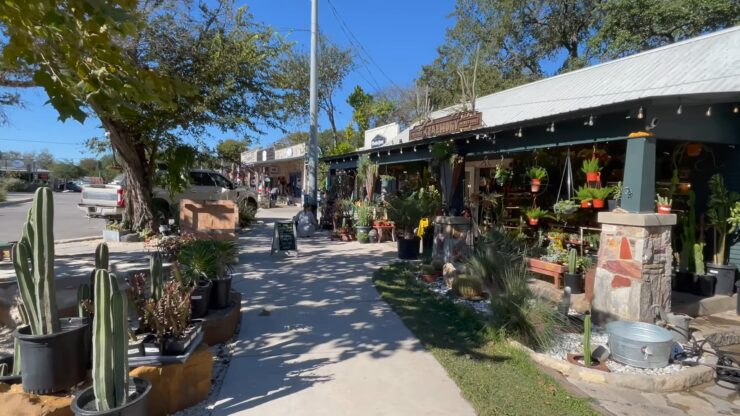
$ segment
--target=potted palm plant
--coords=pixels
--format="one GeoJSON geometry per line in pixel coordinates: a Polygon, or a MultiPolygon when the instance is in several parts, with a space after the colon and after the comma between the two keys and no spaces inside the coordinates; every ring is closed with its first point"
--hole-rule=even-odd
{"type": "Polygon", "coordinates": [[[232,271],[231,264],[238,262],[238,251],[236,243],[232,240],[220,239],[213,239],[208,240],[213,247],[217,257],[216,273],[209,277],[212,283],[212,287],[209,302],[209,309],[222,309],[226,308],[230,305],[231,301],[230,295],[232,283],[232,271]]]}
{"type": "Polygon", "coordinates": [[[540,166],[534,166],[529,169],[528,174],[531,180],[531,192],[535,193],[539,192],[541,185],[541,181],[547,177],[547,170],[540,166]]]}
{"type": "Polygon", "coordinates": [[[22,382],[24,391],[36,394],[47,394],[69,389],[84,380],[89,362],[90,341],[88,320],[84,318],[60,318],[57,310],[54,269],[53,205],[53,193],[48,187],[37,188],[20,241],[13,246],[12,257],[21,297],[20,312],[27,325],[19,326],[14,333],[19,345],[18,354],[13,359],[21,361],[22,382]]]}
{"type": "Polygon", "coordinates": [[[116,415],[125,416],[147,415],[148,396],[151,390],[151,383],[143,378],[129,378],[128,353],[128,308],[125,294],[119,291],[117,279],[105,270],[97,269],[95,279],[95,310],[93,328],[92,386],[85,389],[75,396],[71,405],[72,412],[79,416],[116,415]]]}
{"type": "Polygon", "coordinates": [[[589,183],[600,183],[600,172],[601,168],[599,165],[599,159],[595,157],[592,158],[584,160],[582,166],[581,170],[585,173],[586,177],[586,181],[589,183]]]}
{"type": "Polygon", "coordinates": [[[534,226],[538,225],[540,219],[545,217],[547,215],[547,211],[543,210],[539,207],[535,207],[526,211],[526,215],[528,219],[529,225],[534,226]]]}
{"type": "Polygon", "coordinates": [[[614,188],[608,187],[604,187],[602,188],[591,188],[591,192],[593,208],[598,209],[604,208],[605,204],[605,200],[612,194],[614,188]]]}
{"type": "Polygon", "coordinates": [[[190,298],[192,306],[192,318],[201,318],[207,314],[210,301],[210,296],[213,284],[211,278],[217,276],[219,271],[219,258],[212,245],[206,240],[194,240],[181,247],[178,257],[178,263],[173,264],[173,272],[177,280],[184,290],[192,290],[190,298]]]}
{"type": "Polygon", "coordinates": [[[355,220],[355,229],[360,243],[365,243],[369,242],[368,234],[372,227],[374,207],[370,202],[362,201],[355,206],[354,214],[355,220]]]}
{"type": "Polygon", "coordinates": [[[579,200],[582,208],[589,208],[592,206],[593,196],[593,188],[584,187],[580,187],[576,193],[575,199],[579,200]]]}
{"type": "Polygon", "coordinates": [[[398,240],[398,258],[403,259],[412,260],[418,258],[420,245],[420,238],[414,234],[414,230],[419,224],[420,220],[424,217],[425,213],[417,198],[413,194],[407,197],[397,197],[391,198],[388,202],[387,216],[394,222],[397,228],[402,232],[398,240]]]}
{"type": "Polygon", "coordinates": [[[732,295],[734,287],[736,269],[735,265],[728,265],[726,256],[727,238],[731,229],[730,226],[731,210],[740,199],[740,195],[734,192],[730,192],[726,189],[722,175],[714,174],[708,182],[710,194],[707,204],[707,216],[713,231],[713,243],[714,253],[713,262],[707,264],[707,273],[716,277],[715,294],[732,295]]]}

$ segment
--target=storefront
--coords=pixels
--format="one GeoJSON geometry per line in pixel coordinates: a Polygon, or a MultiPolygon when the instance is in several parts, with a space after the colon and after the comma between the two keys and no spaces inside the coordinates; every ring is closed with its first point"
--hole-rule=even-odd
{"type": "Polygon", "coordinates": [[[267,208],[273,206],[281,206],[294,205],[300,203],[305,174],[305,143],[278,149],[273,147],[244,152],[242,156],[242,167],[246,173],[246,180],[248,184],[258,190],[260,207],[267,208]]]}
{"type": "MultiPolygon", "coordinates": [[[[580,249],[580,255],[597,255],[592,280],[594,312],[601,317],[644,320],[649,313],[646,305],[658,304],[670,311],[672,289],[681,256],[700,241],[707,260],[718,250],[706,225],[699,223],[706,212],[711,176],[721,174],[729,191],[740,191],[740,125],[739,27],[477,98],[473,111],[460,111],[458,106],[431,113],[426,122],[406,129],[380,146],[326,159],[331,172],[352,170],[361,154],[369,154],[373,161],[399,179],[410,164],[418,164],[420,183],[439,183],[445,209],[453,216],[466,214],[481,232],[492,226],[502,226],[529,239],[543,238],[580,249]],[[658,212],[657,201],[663,206],[667,200],[672,213],[658,212]],[[425,182],[424,169],[431,173],[425,182]],[[545,173],[531,172],[534,167],[545,173]]],[[[729,261],[740,265],[740,245],[729,245],[729,261]]]]}

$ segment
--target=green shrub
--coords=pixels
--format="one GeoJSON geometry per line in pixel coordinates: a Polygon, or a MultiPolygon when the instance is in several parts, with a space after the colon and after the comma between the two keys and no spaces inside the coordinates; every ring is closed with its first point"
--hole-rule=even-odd
{"type": "Polygon", "coordinates": [[[257,210],[250,204],[249,204],[247,200],[244,200],[239,203],[239,227],[243,228],[247,227],[253,223],[255,219],[257,210]]]}
{"type": "Polygon", "coordinates": [[[2,182],[3,182],[3,188],[8,192],[24,192],[29,190],[29,185],[26,181],[16,178],[4,178],[2,182]]]}
{"type": "Polygon", "coordinates": [[[421,268],[421,270],[422,274],[426,275],[430,275],[436,273],[436,271],[434,267],[430,265],[426,264],[423,264],[421,268]]]}
{"type": "Polygon", "coordinates": [[[0,185],[0,202],[2,202],[6,201],[7,197],[7,192],[5,188],[1,183],[0,185]]]}
{"type": "Polygon", "coordinates": [[[530,274],[527,269],[524,261],[510,263],[504,270],[502,278],[503,286],[503,291],[491,297],[491,306],[493,313],[493,326],[508,335],[533,348],[542,350],[552,344],[555,332],[559,324],[557,313],[551,306],[537,299],[528,285],[530,274]]]}
{"type": "Polygon", "coordinates": [[[475,300],[483,298],[486,295],[481,283],[478,279],[465,275],[458,275],[454,280],[452,284],[452,291],[461,298],[469,300],[475,300]]]}

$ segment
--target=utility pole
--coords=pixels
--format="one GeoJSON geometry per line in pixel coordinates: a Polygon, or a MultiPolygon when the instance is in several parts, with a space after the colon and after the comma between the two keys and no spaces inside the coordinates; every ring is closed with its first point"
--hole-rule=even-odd
{"type": "Polygon", "coordinates": [[[318,14],[318,0],[311,0],[311,30],[310,53],[310,135],[307,153],[307,175],[306,194],[304,194],[304,204],[317,205],[317,170],[318,166],[317,121],[317,62],[318,14]]]}

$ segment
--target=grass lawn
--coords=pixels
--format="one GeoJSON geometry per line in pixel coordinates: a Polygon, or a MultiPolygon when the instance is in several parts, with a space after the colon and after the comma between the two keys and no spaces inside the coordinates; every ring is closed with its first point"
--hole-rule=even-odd
{"type": "Polygon", "coordinates": [[[481,318],[467,308],[459,307],[447,300],[443,301],[415,282],[406,265],[399,263],[378,270],[375,274],[373,280],[382,297],[402,319],[405,324],[433,354],[458,386],[479,415],[565,415],[572,416],[597,414],[586,400],[574,397],[567,392],[550,377],[537,369],[526,354],[511,347],[484,324],[481,318]]]}

